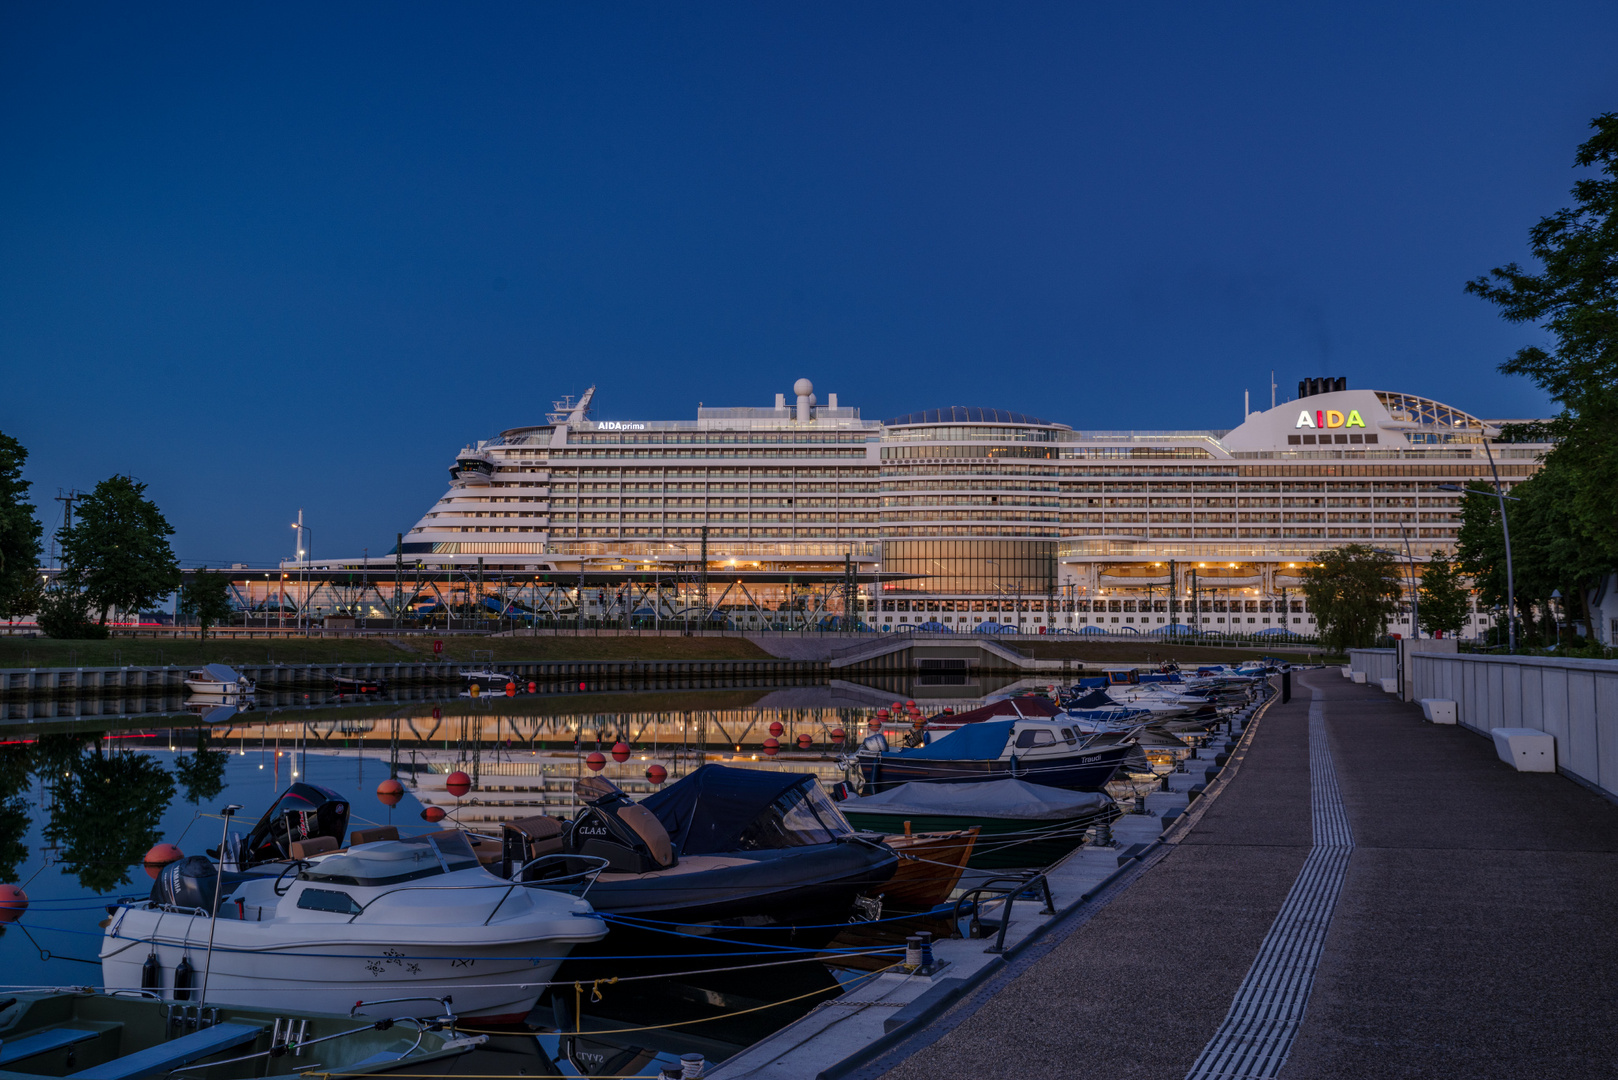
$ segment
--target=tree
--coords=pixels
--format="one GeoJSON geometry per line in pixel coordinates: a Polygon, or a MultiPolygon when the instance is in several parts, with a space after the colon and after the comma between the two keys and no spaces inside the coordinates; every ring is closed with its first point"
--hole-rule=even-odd
{"type": "Polygon", "coordinates": [[[203,565],[181,589],[180,602],[181,613],[198,621],[200,638],[205,639],[209,626],[227,621],[233,612],[229,599],[229,583],[224,577],[207,573],[208,568],[203,565]]]}
{"type": "Polygon", "coordinates": [[[64,868],[76,874],[84,888],[99,894],[130,883],[128,868],[139,863],[145,853],[159,838],[158,827],[174,796],[174,778],[150,756],[124,751],[105,754],[98,738],[92,754],[69,759],[51,783],[56,798],[43,835],[60,849],[58,858],[64,868]]]}
{"type": "Polygon", "coordinates": [[[1398,568],[1392,556],[1362,545],[1350,544],[1317,553],[1302,574],[1302,589],[1315,616],[1322,644],[1336,652],[1372,646],[1384,635],[1390,618],[1399,610],[1402,591],[1398,568]]]}
{"type": "Polygon", "coordinates": [[[1464,626],[1470,611],[1469,595],[1461,585],[1456,568],[1444,556],[1434,556],[1427,564],[1423,572],[1419,589],[1419,606],[1420,628],[1437,636],[1457,634],[1464,626]]]}
{"type": "Polygon", "coordinates": [[[40,557],[42,528],[35,515],[35,507],[27,498],[31,484],[21,477],[28,452],[14,439],[0,432],[0,618],[10,618],[32,612],[36,609],[40,593],[40,582],[37,571],[40,557]]]}
{"type": "MultiPolygon", "coordinates": [[[[1465,290],[1499,306],[1502,316],[1511,322],[1537,324],[1552,337],[1554,349],[1526,346],[1500,365],[1501,372],[1529,377],[1564,407],[1540,434],[1557,443],[1538,478],[1555,471],[1555,500],[1543,500],[1544,536],[1558,538],[1559,559],[1538,550],[1527,535],[1513,546],[1520,579],[1529,560],[1560,564],[1559,576],[1573,579],[1572,590],[1587,602],[1586,589],[1618,565],[1618,437],[1611,420],[1618,412],[1618,113],[1606,113],[1590,122],[1595,134],[1577,148],[1574,167],[1595,171],[1577,180],[1572,190],[1574,205],[1542,218],[1529,231],[1530,247],[1542,270],[1534,274],[1511,262],[1467,283],[1465,290]]],[[[1513,538],[1517,539],[1516,512],[1512,512],[1513,538]]]]}
{"type": "Polygon", "coordinates": [[[134,614],[178,589],[182,575],[167,539],[174,531],[155,504],[143,496],[147,485],[124,476],[115,476],[98,483],[91,494],[80,499],[76,524],[60,533],[64,569],[75,575],[91,608],[99,611],[99,623],[104,626],[112,609],[134,614]]]}
{"type": "Polygon", "coordinates": [[[224,785],[224,771],[229,759],[229,750],[210,749],[211,736],[207,728],[199,730],[197,746],[192,755],[176,755],[174,772],[188,802],[196,804],[201,800],[212,800],[222,792],[224,785]]]}
{"type": "Polygon", "coordinates": [[[38,625],[48,637],[60,639],[104,638],[108,636],[106,627],[90,618],[89,602],[78,582],[76,573],[70,571],[60,574],[42,594],[36,606],[38,625]]]}

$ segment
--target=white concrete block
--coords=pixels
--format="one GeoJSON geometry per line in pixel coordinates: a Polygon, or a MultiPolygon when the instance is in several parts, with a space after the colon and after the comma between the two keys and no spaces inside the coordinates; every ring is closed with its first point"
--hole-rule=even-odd
{"type": "Polygon", "coordinates": [[[1351,666],[1345,665],[1341,667],[1341,674],[1346,679],[1351,679],[1353,675],[1353,670],[1351,666]]]}
{"type": "Polygon", "coordinates": [[[1423,698],[1421,704],[1425,718],[1433,723],[1453,725],[1457,723],[1457,704],[1454,700],[1433,698],[1423,698]]]}
{"type": "Polygon", "coordinates": [[[1367,681],[1366,673],[1362,671],[1352,671],[1351,676],[1353,683],[1362,684],[1367,681]]]}
{"type": "Polygon", "coordinates": [[[1379,680],[1381,688],[1384,692],[1395,694],[1399,692],[1398,679],[1395,677],[1386,677],[1379,680]]]}
{"type": "Polygon", "coordinates": [[[1533,772],[1556,772],[1555,736],[1530,728],[1497,727],[1490,730],[1500,759],[1514,766],[1518,771],[1533,772]]]}

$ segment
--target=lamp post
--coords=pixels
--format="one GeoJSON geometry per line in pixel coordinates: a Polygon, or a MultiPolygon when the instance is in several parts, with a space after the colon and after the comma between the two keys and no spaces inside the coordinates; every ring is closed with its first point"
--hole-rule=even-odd
{"type": "Polygon", "coordinates": [[[303,585],[302,619],[306,637],[308,637],[310,625],[309,616],[310,601],[309,586],[309,564],[308,559],[312,558],[312,531],[303,521],[303,513],[300,508],[298,521],[290,526],[299,532],[299,544],[298,555],[303,585]]]}

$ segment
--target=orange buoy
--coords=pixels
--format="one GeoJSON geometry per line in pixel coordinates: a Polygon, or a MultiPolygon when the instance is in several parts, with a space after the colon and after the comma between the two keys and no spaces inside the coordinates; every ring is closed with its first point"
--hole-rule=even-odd
{"type": "Polygon", "coordinates": [[[479,698],[481,695],[481,685],[475,682],[471,684],[469,691],[470,697],[475,698],[479,698]]]}
{"type": "Polygon", "coordinates": [[[598,750],[588,755],[584,762],[590,770],[598,772],[604,768],[606,763],[606,758],[598,750]]]}
{"type": "Polygon", "coordinates": [[[645,775],[647,780],[654,785],[660,785],[667,779],[667,771],[661,764],[653,764],[647,768],[645,775]]]}
{"type": "Polygon", "coordinates": [[[769,724],[769,731],[770,735],[777,737],[781,736],[784,731],[784,726],[778,721],[769,724]]]}
{"type": "Polygon", "coordinates": [[[21,918],[29,904],[28,896],[21,887],[11,884],[0,884],[0,924],[7,924],[15,922],[21,918]]]}
{"type": "Polygon", "coordinates": [[[779,741],[772,737],[764,740],[763,747],[763,752],[769,756],[775,756],[779,751],[779,741]]]}
{"type": "Polygon", "coordinates": [[[847,734],[843,728],[839,727],[833,729],[830,734],[833,741],[840,744],[846,740],[847,734]]]}
{"type": "Polygon", "coordinates": [[[405,793],[404,785],[396,779],[392,778],[380,782],[375,792],[380,802],[389,807],[397,806],[402,799],[405,793]]]}
{"type": "Polygon", "coordinates": [[[154,879],[159,877],[166,866],[183,858],[184,854],[181,849],[171,843],[159,843],[151,848],[143,858],[143,864],[148,876],[154,879]]]}
{"type": "Polygon", "coordinates": [[[460,798],[467,794],[471,788],[471,782],[469,777],[465,772],[457,770],[446,777],[446,789],[453,797],[460,798]]]}
{"type": "Polygon", "coordinates": [[[805,750],[810,748],[813,741],[811,735],[805,733],[799,735],[797,741],[799,748],[805,750]]]}
{"type": "Polygon", "coordinates": [[[446,817],[446,812],[440,807],[433,805],[429,805],[422,810],[421,815],[422,819],[430,823],[436,823],[441,821],[446,817]]]}
{"type": "Polygon", "coordinates": [[[631,747],[623,741],[618,741],[613,746],[611,752],[613,759],[617,762],[622,763],[628,760],[632,752],[631,747]]]}
{"type": "Polygon", "coordinates": [[[516,693],[517,689],[516,685],[514,681],[508,681],[505,686],[505,693],[507,697],[514,697],[516,693]]]}

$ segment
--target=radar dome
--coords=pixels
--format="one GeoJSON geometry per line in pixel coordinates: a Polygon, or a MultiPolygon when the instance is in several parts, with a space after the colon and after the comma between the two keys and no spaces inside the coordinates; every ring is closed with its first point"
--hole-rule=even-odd
{"type": "Polygon", "coordinates": [[[794,394],[798,396],[807,396],[813,393],[813,384],[808,378],[799,378],[794,385],[794,394]]]}

